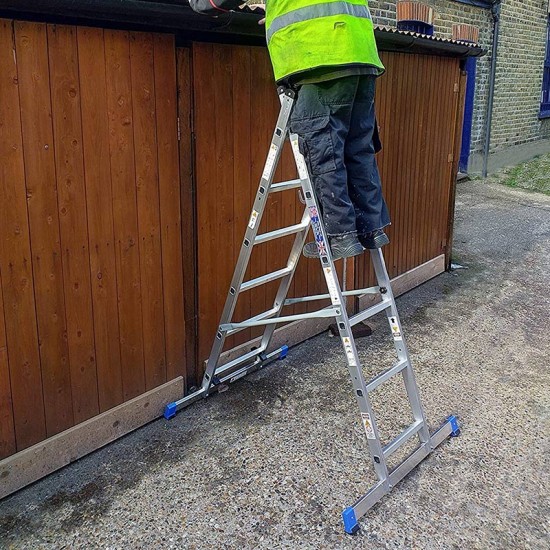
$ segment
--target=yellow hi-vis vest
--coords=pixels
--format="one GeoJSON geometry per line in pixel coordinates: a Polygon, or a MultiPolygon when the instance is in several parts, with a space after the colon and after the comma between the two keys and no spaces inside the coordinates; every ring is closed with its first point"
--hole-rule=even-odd
{"type": "Polygon", "coordinates": [[[378,67],[382,73],[384,68],[378,55],[374,34],[372,18],[366,0],[349,0],[345,1],[323,0],[266,0],[266,38],[275,76],[277,82],[310,69],[351,64],[363,64],[378,67]]]}

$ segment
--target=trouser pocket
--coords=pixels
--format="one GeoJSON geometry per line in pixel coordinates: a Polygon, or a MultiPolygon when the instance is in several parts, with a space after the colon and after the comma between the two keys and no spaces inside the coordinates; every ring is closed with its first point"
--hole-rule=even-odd
{"type": "Polygon", "coordinates": [[[312,175],[319,175],[336,170],[336,164],[334,156],[334,148],[332,138],[330,131],[330,114],[315,116],[292,120],[290,126],[291,131],[299,136],[299,141],[300,151],[306,159],[312,175]]]}

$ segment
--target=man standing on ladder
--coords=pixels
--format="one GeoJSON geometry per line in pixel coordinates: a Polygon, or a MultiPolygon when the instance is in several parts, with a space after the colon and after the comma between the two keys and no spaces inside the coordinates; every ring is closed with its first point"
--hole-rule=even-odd
{"type": "MultiPolygon", "coordinates": [[[[311,0],[265,0],[266,18],[259,22],[265,24],[268,47],[277,83],[298,90],[297,100],[291,115],[290,130],[300,137],[299,147],[306,160],[320,206],[334,260],[361,254],[366,249],[379,248],[390,242],[383,229],[391,223],[383,196],[375,154],[380,149],[374,107],[375,79],[385,71],[377,52],[372,20],[367,0],[327,1],[311,0]]],[[[238,7],[241,0],[191,0],[193,10],[216,16],[238,7]]],[[[307,243],[303,253],[308,257],[318,257],[317,243],[307,243]]]]}
{"type": "MultiPolygon", "coordinates": [[[[309,0],[267,0],[265,24],[268,47],[277,83],[298,89],[297,101],[291,116],[290,129],[300,137],[300,149],[306,160],[320,205],[333,259],[355,256],[367,249],[379,248],[390,242],[383,229],[391,222],[383,196],[375,154],[379,149],[374,105],[375,79],[385,71],[377,51],[371,14],[366,0],[329,1],[309,0]]],[[[315,242],[304,246],[304,256],[319,257],[315,242]]]]}

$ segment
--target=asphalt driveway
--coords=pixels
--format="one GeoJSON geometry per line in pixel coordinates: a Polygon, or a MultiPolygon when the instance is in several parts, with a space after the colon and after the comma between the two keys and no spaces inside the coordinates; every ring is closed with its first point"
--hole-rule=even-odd
{"type": "MultiPolygon", "coordinates": [[[[0,548],[243,548],[461,548],[550,548],[550,346],[549,342],[550,262],[550,197],[471,181],[458,187],[454,262],[467,267],[442,275],[397,300],[428,418],[434,429],[451,412],[460,416],[462,436],[444,443],[361,521],[362,531],[353,538],[343,533],[339,514],[375,482],[338,339],[320,336],[291,350],[288,358],[235,384],[229,391],[184,410],[172,421],[159,420],[0,502],[0,548]]],[[[396,381],[382,386],[374,400],[385,435],[398,432],[406,422],[402,382],[396,381]]],[[[385,320],[373,322],[374,335],[359,342],[368,373],[387,366],[391,356],[385,320]]]]}

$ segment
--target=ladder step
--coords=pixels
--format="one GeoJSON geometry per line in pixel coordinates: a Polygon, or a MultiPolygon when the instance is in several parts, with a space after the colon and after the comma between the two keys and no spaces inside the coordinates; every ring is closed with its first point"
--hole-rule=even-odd
{"type": "Polygon", "coordinates": [[[366,388],[368,392],[372,392],[375,389],[380,385],[403,370],[408,366],[408,360],[403,360],[374,378],[367,384],[366,388]]]}
{"type": "MultiPolygon", "coordinates": [[[[330,294],[322,294],[320,295],[314,295],[303,297],[291,298],[285,299],[284,305],[286,306],[298,303],[328,299],[332,298],[330,294]]],[[[344,297],[351,296],[361,296],[369,294],[380,294],[380,287],[369,287],[369,288],[347,291],[343,291],[342,294],[344,297]]]]}
{"type": "Polygon", "coordinates": [[[275,183],[270,186],[270,193],[283,191],[302,187],[301,186],[301,180],[299,179],[292,180],[283,182],[275,183]]]}
{"type": "Polygon", "coordinates": [[[390,299],[383,298],[381,302],[349,318],[349,323],[353,326],[369,318],[382,311],[391,307],[392,303],[390,299]]]}
{"type": "Polygon", "coordinates": [[[293,272],[293,267],[287,267],[282,269],[281,269],[243,283],[240,288],[240,292],[245,291],[281,278],[293,272]]]}
{"type": "MultiPolygon", "coordinates": [[[[271,318],[279,312],[280,308],[279,307],[275,307],[267,311],[257,315],[249,319],[248,322],[253,322],[271,318]]],[[[230,336],[243,330],[248,327],[239,327],[227,331],[225,336],[230,336]]]]}
{"type": "Polygon", "coordinates": [[[258,320],[250,319],[242,322],[222,324],[218,330],[223,333],[251,327],[271,325],[315,318],[331,318],[339,315],[339,308],[330,306],[317,311],[293,315],[287,316],[280,316],[273,319],[268,318],[258,320]]]}
{"type": "Polygon", "coordinates": [[[412,424],[398,436],[389,443],[383,448],[383,453],[385,458],[389,457],[393,453],[414,435],[422,428],[424,424],[423,420],[417,420],[412,424]]]}
{"type": "Polygon", "coordinates": [[[259,244],[270,241],[274,239],[281,238],[290,235],[298,233],[308,227],[310,223],[309,218],[307,221],[302,223],[290,226],[259,235],[257,235],[254,241],[254,244],[259,244]]]}

